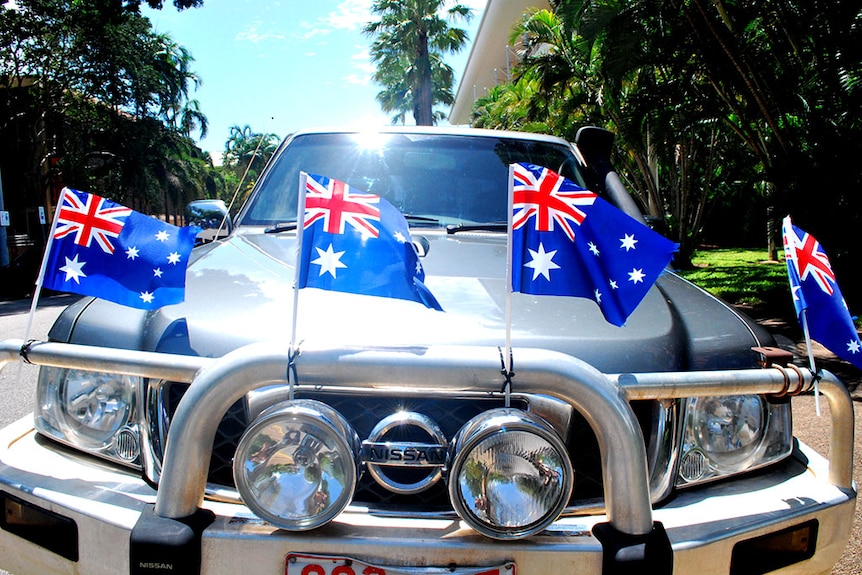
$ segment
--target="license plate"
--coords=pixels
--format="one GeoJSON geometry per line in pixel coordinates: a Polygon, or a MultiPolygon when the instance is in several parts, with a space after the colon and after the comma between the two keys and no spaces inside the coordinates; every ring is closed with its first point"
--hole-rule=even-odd
{"type": "Polygon", "coordinates": [[[511,561],[502,565],[489,567],[462,567],[453,569],[449,567],[407,567],[374,565],[357,560],[343,557],[312,555],[292,553],[287,555],[285,571],[285,575],[515,575],[515,565],[511,561]]]}

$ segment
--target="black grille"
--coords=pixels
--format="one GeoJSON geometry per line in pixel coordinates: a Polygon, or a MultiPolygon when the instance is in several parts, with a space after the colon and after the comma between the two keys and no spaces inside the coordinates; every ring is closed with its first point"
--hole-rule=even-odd
{"type": "MultiPolygon", "coordinates": [[[[345,416],[362,439],[368,438],[374,426],[383,418],[400,410],[414,411],[426,415],[437,423],[448,439],[453,438],[463,424],[480,413],[504,405],[503,400],[496,398],[429,398],[325,393],[297,389],[295,397],[319,400],[327,404],[345,416]]],[[[596,437],[587,423],[579,414],[575,413],[570,426],[567,443],[575,472],[575,481],[571,503],[601,498],[603,494],[600,454],[596,437]]],[[[404,512],[428,512],[452,510],[446,486],[442,481],[422,493],[408,495],[393,493],[376,483],[369,473],[361,476],[354,499],[355,504],[397,509],[404,512]]],[[[232,463],[236,446],[248,423],[246,401],[240,400],[232,406],[221,422],[214,440],[208,482],[233,488],[232,463]]],[[[633,406],[645,435],[648,438],[653,415],[653,402],[635,402],[633,406]]],[[[167,412],[172,415],[188,385],[172,384],[165,397],[167,412]]],[[[387,472],[393,479],[411,484],[419,478],[414,474],[427,472],[405,469],[387,472]]],[[[512,407],[526,409],[526,402],[512,400],[512,407]]]]}
{"type": "MultiPolygon", "coordinates": [[[[236,402],[228,411],[220,423],[214,441],[208,476],[208,481],[217,485],[234,487],[234,483],[232,471],[232,463],[237,444],[248,423],[246,401],[243,399],[236,402]]],[[[172,417],[183,395],[188,388],[187,384],[172,384],[167,391],[165,399],[167,412],[172,417]]]]}

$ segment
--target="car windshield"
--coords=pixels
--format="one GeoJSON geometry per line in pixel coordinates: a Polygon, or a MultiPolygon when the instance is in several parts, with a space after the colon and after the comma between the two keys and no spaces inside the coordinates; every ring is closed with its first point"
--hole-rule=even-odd
{"type": "Polygon", "coordinates": [[[272,226],[296,221],[298,181],[300,171],[329,177],[346,183],[357,191],[375,194],[385,198],[405,215],[412,226],[466,226],[506,222],[508,164],[518,162],[526,162],[550,168],[584,186],[572,149],[565,145],[533,140],[488,136],[401,133],[367,134],[351,133],[327,134],[298,135],[282,150],[262,179],[241,218],[241,224],[272,226]]]}

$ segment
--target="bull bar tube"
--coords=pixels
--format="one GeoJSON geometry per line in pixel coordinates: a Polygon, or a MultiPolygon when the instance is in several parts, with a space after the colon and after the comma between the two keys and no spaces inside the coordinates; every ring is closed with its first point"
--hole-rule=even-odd
{"type": "MultiPolygon", "coordinates": [[[[594,534],[603,546],[605,573],[619,573],[634,567],[631,550],[636,549],[635,564],[670,574],[672,566],[670,543],[660,524],[653,521],[644,438],[628,401],[736,394],[780,394],[788,390],[788,381],[795,382],[794,394],[812,390],[816,380],[830,407],[832,431],[830,445],[829,482],[841,489],[852,490],[853,405],[847,388],[831,373],[772,365],[765,369],[624,374],[604,374],[582,361],[561,352],[519,347],[513,352],[517,374],[512,382],[519,392],[550,395],[571,405],[587,420],[597,437],[602,459],[607,523],[598,526],[594,534]]],[[[19,359],[36,365],[104,371],[191,383],[175,413],[165,453],[163,468],[152,515],[142,515],[142,520],[157,524],[141,530],[144,535],[137,547],[152,555],[177,552],[162,549],[158,537],[172,520],[200,532],[207,524],[198,517],[204,497],[211,449],[219,421],[233,403],[254,389],[287,380],[289,357],[285,344],[253,343],[233,351],[218,359],[48,342],[27,342],[11,339],[0,342],[0,367],[19,359]]],[[[501,378],[499,348],[486,346],[444,346],[380,348],[315,348],[304,344],[292,365],[297,385],[348,385],[359,389],[399,386],[452,391],[496,391],[501,378]]],[[[199,535],[183,544],[199,547],[199,535]]]]}

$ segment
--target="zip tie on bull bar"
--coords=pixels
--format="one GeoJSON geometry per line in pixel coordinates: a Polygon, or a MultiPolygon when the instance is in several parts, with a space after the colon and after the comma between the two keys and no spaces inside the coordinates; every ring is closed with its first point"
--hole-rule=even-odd
{"type": "Polygon", "coordinates": [[[25,363],[33,365],[29,359],[28,355],[30,351],[32,344],[37,343],[38,340],[34,339],[30,339],[25,342],[21,347],[19,351],[19,355],[25,363]]]}
{"type": "Polygon", "coordinates": [[[289,387],[289,392],[288,399],[292,401],[294,398],[294,389],[295,385],[298,385],[298,376],[296,368],[296,358],[301,354],[300,349],[302,342],[301,340],[295,349],[291,348],[288,355],[288,361],[286,371],[286,377],[289,387]]]}
{"type": "Polygon", "coordinates": [[[509,352],[509,368],[507,369],[506,363],[503,350],[498,346],[501,362],[501,373],[504,377],[504,382],[500,392],[505,392],[505,407],[510,407],[510,398],[512,387],[512,379],[516,373],[512,370],[513,364],[513,355],[511,349],[509,352]]]}

